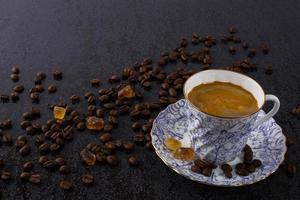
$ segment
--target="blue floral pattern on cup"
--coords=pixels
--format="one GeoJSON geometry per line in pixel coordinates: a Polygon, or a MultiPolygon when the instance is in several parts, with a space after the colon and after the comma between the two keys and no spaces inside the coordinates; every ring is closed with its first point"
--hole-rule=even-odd
{"type": "MultiPolygon", "coordinates": [[[[286,149],[284,136],[281,129],[272,118],[258,127],[254,130],[249,130],[248,137],[236,143],[234,132],[222,131],[215,136],[213,132],[207,132],[201,124],[203,120],[193,114],[186,100],[181,100],[173,104],[169,105],[165,110],[160,113],[154,122],[151,134],[152,134],[152,142],[158,156],[171,168],[180,174],[190,179],[207,184],[223,186],[236,186],[254,183],[265,178],[275,171],[283,160],[286,149]],[[192,162],[183,161],[175,159],[172,154],[164,145],[164,138],[171,137],[184,141],[187,134],[191,140],[189,144],[193,145],[198,142],[198,137],[190,137],[196,133],[206,132],[206,136],[210,141],[201,148],[196,149],[196,153],[201,156],[203,155],[202,151],[206,152],[209,151],[209,146],[214,141],[222,142],[226,139],[222,137],[230,137],[232,140],[229,145],[225,145],[223,148],[230,151],[240,145],[242,149],[244,143],[250,145],[254,152],[254,158],[260,159],[264,165],[253,173],[245,177],[237,176],[234,171],[231,179],[226,178],[219,168],[215,169],[211,177],[206,177],[200,174],[195,173],[190,170],[192,162]]],[[[230,164],[234,165],[242,161],[243,153],[239,152],[230,164]]],[[[214,156],[217,152],[217,159],[226,157],[227,154],[220,151],[216,152],[211,151],[214,156]]],[[[256,117],[260,117],[266,114],[262,111],[257,113],[256,117]]],[[[223,124],[224,127],[232,125],[228,121],[228,124],[223,124]]],[[[210,121],[212,124],[217,122],[210,121]]],[[[240,127],[238,125],[237,131],[240,127]]]]}

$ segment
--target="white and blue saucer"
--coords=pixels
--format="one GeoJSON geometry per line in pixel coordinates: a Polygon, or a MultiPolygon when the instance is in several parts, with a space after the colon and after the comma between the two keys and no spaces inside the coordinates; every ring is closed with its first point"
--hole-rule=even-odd
{"type": "MultiPolygon", "coordinates": [[[[184,161],[173,158],[172,152],[167,149],[164,144],[164,139],[168,137],[172,137],[182,141],[183,139],[183,135],[186,134],[188,124],[192,122],[194,116],[191,114],[186,100],[180,100],[177,102],[170,105],[158,115],[153,124],[153,127],[151,133],[152,139],[152,143],[155,149],[157,155],[161,158],[164,163],[179,174],[189,179],[205,184],[217,186],[241,186],[255,183],[266,178],[277,170],[279,166],[283,161],[287,148],[285,144],[286,139],[280,127],[273,118],[264,123],[251,132],[250,136],[247,143],[253,150],[254,159],[258,159],[262,161],[262,166],[252,173],[244,177],[237,175],[233,169],[232,178],[226,178],[222,171],[219,167],[213,170],[211,177],[207,177],[201,174],[196,173],[191,170],[192,161],[184,161]]],[[[235,164],[242,162],[243,154],[242,152],[239,156],[229,163],[234,168],[235,164]]],[[[264,111],[260,111],[258,115],[261,116],[265,114],[264,111]]]]}

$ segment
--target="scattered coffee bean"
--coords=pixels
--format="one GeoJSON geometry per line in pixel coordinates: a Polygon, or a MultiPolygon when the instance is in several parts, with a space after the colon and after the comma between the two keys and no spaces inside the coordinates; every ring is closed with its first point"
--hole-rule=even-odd
{"type": "Polygon", "coordinates": [[[254,48],[250,48],[252,49],[249,49],[248,53],[248,57],[253,58],[256,54],[256,49],[254,48]]]}
{"type": "Polygon", "coordinates": [[[48,169],[53,168],[58,164],[54,161],[56,160],[49,160],[45,161],[42,165],[42,167],[43,167],[48,169]]]}
{"type": "Polygon", "coordinates": [[[232,46],[229,47],[229,51],[231,54],[235,54],[236,52],[236,48],[232,46]]]}
{"type": "Polygon", "coordinates": [[[269,48],[267,44],[264,43],[261,45],[261,49],[264,54],[268,54],[269,52],[269,48]]]}
{"type": "Polygon", "coordinates": [[[108,141],[112,140],[112,137],[110,133],[105,133],[100,136],[100,141],[104,142],[108,142],[108,141]]]}
{"type": "Polygon", "coordinates": [[[20,85],[16,85],[13,89],[13,91],[14,91],[20,94],[21,93],[24,91],[24,86],[20,85]]]}
{"type": "Polygon", "coordinates": [[[57,89],[56,85],[52,84],[51,83],[48,87],[48,93],[50,93],[51,94],[56,92],[57,90],[57,89]]]}
{"type": "Polygon", "coordinates": [[[128,159],[128,163],[132,166],[137,166],[139,163],[139,159],[135,156],[130,156],[128,159]]]}
{"type": "Polygon", "coordinates": [[[56,69],[53,73],[53,78],[56,80],[61,80],[63,76],[61,71],[57,70],[56,69]]]}
{"type": "Polygon", "coordinates": [[[25,156],[29,154],[31,150],[31,147],[30,146],[26,144],[27,145],[24,145],[21,149],[20,147],[19,153],[23,156],[25,156]]]}
{"type": "Polygon", "coordinates": [[[273,73],[273,69],[272,64],[268,64],[266,70],[265,69],[265,74],[270,75],[273,73]]]}
{"type": "Polygon", "coordinates": [[[12,70],[11,70],[13,74],[19,74],[20,72],[19,68],[17,67],[12,67],[12,70]]]}
{"type": "Polygon", "coordinates": [[[201,168],[198,166],[194,164],[191,166],[191,170],[196,173],[202,173],[202,168],[201,168]]]}
{"type": "Polygon", "coordinates": [[[8,181],[12,179],[13,178],[11,173],[7,171],[2,171],[1,175],[1,179],[4,181],[8,181]]]}
{"type": "Polygon", "coordinates": [[[253,163],[251,164],[257,168],[261,166],[262,166],[262,162],[260,160],[256,159],[255,158],[252,162],[253,163]]]}
{"type": "Polygon", "coordinates": [[[98,79],[94,79],[90,80],[90,82],[93,87],[101,85],[100,84],[100,80],[98,79]]]}
{"type": "Polygon", "coordinates": [[[29,171],[33,169],[34,167],[34,166],[33,162],[29,161],[25,163],[24,163],[23,167],[24,171],[29,171]]]}
{"type": "Polygon", "coordinates": [[[236,172],[238,175],[243,176],[248,176],[249,174],[249,173],[246,169],[242,168],[238,169],[237,168],[236,172]]]}
{"type": "Polygon", "coordinates": [[[21,180],[28,180],[30,177],[30,173],[28,172],[23,172],[25,171],[21,172],[20,176],[19,176],[21,180]]]}
{"type": "Polygon", "coordinates": [[[69,174],[70,173],[70,169],[67,165],[63,165],[59,167],[59,172],[62,174],[69,174]]]}
{"type": "Polygon", "coordinates": [[[32,174],[29,178],[29,182],[36,184],[40,183],[41,181],[41,176],[38,174],[32,174]]]}
{"type": "Polygon", "coordinates": [[[93,175],[89,174],[86,174],[82,175],[81,179],[84,184],[89,185],[93,184],[94,183],[94,179],[93,175]]]}
{"type": "Polygon", "coordinates": [[[212,173],[212,168],[208,167],[207,167],[202,170],[202,174],[207,177],[210,177],[212,173]]]}
{"type": "Polygon", "coordinates": [[[111,155],[107,156],[106,160],[107,158],[107,163],[111,166],[115,166],[119,164],[119,159],[114,155],[111,155]]]}
{"type": "Polygon", "coordinates": [[[72,104],[75,104],[80,102],[80,97],[77,95],[72,95],[70,98],[70,99],[72,102],[72,104]]]}
{"type": "Polygon", "coordinates": [[[73,185],[70,181],[64,180],[60,182],[59,186],[64,190],[71,190],[73,187],[73,185]]]}
{"type": "Polygon", "coordinates": [[[19,81],[19,75],[17,74],[11,74],[10,76],[11,80],[15,82],[19,81]]]}

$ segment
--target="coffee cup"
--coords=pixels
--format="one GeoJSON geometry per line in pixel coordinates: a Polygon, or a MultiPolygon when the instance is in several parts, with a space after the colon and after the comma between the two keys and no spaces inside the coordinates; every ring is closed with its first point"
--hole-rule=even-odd
{"type": "Polygon", "coordinates": [[[198,123],[197,128],[193,128],[188,134],[184,135],[184,143],[189,143],[194,149],[200,158],[214,164],[221,164],[232,161],[239,155],[246,144],[250,134],[254,130],[260,125],[268,120],[276,114],[280,106],[280,101],[276,96],[269,94],[266,95],[261,86],[254,80],[246,75],[235,72],[224,70],[217,70],[207,70],[199,72],[191,76],[185,83],[183,90],[184,96],[188,103],[190,112],[194,115],[198,123]],[[188,98],[189,92],[195,87],[201,84],[216,82],[228,82],[238,86],[240,86],[250,92],[256,100],[258,105],[258,110],[246,116],[238,117],[226,117],[214,116],[201,110],[190,102],[188,98]],[[272,109],[262,117],[258,117],[258,113],[262,108],[266,101],[272,101],[274,105],[272,109]]]}

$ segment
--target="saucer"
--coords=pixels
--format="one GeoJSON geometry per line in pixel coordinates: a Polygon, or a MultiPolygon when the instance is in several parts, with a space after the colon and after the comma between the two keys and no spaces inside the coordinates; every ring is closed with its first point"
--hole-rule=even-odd
{"type": "MultiPolygon", "coordinates": [[[[205,184],[219,186],[241,186],[255,183],[266,178],[277,170],[284,159],[284,156],[287,150],[285,143],[286,138],[284,136],[280,127],[273,118],[264,123],[251,132],[247,144],[253,149],[253,158],[261,160],[262,166],[255,171],[255,172],[243,177],[236,174],[234,169],[232,172],[232,178],[226,178],[222,171],[219,167],[213,170],[212,176],[208,177],[191,171],[192,161],[183,161],[174,158],[170,150],[167,149],[164,144],[164,139],[168,137],[172,137],[182,141],[184,146],[187,139],[183,137],[184,132],[186,136],[189,131],[188,127],[195,121],[195,117],[193,116],[188,108],[188,104],[186,100],[180,100],[177,102],[170,105],[158,115],[153,124],[153,127],[151,133],[152,139],[152,143],[155,149],[157,155],[161,158],[164,163],[179,174],[189,179],[205,184]]],[[[233,168],[238,163],[242,162],[243,154],[242,152],[239,156],[229,163],[233,168]]],[[[259,111],[259,116],[265,115],[265,111],[259,111]]]]}

